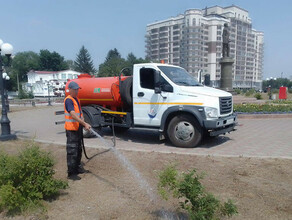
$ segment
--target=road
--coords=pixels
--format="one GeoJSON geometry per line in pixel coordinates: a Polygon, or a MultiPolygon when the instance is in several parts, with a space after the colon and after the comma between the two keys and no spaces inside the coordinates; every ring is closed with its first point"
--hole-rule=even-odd
{"type": "MultiPolygon", "coordinates": [[[[211,139],[204,140],[199,147],[190,149],[173,147],[165,141],[160,141],[158,131],[152,130],[131,129],[124,133],[116,136],[116,149],[150,152],[154,152],[202,155],[225,156],[233,156],[273,158],[283,158],[292,159],[292,145],[291,140],[292,122],[292,118],[268,118],[242,119],[238,120],[239,124],[236,131],[226,135],[211,139]]],[[[63,110],[63,106],[56,104],[53,106],[32,107],[28,110],[10,112],[8,116],[11,122],[11,131],[19,137],[26,138],[32,138],[37,141],[61,145],[65,145],[66,139],[63,125],[55,125],[55,121],[63,121],[63,115],[55,116],[54,111],[63,110]]],[[[85,147],[102,148],[108,148],[104,142],[97,138],[85,139],[85,147]]],[[[106,128],[101,132],[107,144],[112,144],[112,137],[110,128],[106,128]]]]}

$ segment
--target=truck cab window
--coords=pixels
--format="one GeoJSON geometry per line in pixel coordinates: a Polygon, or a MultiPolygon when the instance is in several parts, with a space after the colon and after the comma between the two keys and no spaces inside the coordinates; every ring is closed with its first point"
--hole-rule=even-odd
{"type": "Polygon", "coordinates": [[[142,68],[140,71],[140,84],[142,88],[150,89],[154,90],[154,74],[155,70],[150,68],[142,68]]]}
{"type": "Polygon", "coordinates": [[[161,91],[169,92],[173,92],[173,87],[166,81],[164,77],[160,76],[160,81],[161,91]]]}
{"type": "Polygon", "coordinates": [[[158,66],[158,67],[171,81],[180,86],[203,86],[199,82],[184,69],[182,68],[170,66],[158,66]]]}

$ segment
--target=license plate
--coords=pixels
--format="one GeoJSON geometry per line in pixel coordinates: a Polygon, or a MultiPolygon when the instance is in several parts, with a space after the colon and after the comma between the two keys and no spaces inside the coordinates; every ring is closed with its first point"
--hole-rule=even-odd
{"type": "Polygon", "coordinates": [[[226,125],[232,124],[234,121],[234,119],[232,117],[231,119],[229,119],[226,121],[226,125]]]}

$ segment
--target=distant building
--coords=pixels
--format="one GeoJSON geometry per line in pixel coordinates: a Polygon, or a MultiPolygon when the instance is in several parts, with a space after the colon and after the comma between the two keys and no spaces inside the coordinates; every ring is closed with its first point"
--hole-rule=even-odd
{"type": "Polygon", "coordinates": [[[74,79],[78,77],[81,73],[74,71],[70,70],[58,71],[36,71],[33,70],[27,73],[28,81],[28,82],[24,84],[24,89],[26,89],[26,91],[31,92],[36,96],[42,96],[44,97],[49,95],[50,94],[50,96],[64,96],[65,92],[65,86],[69,78],[70,79],[74,79]],[[48,87],[50,92],[49,94],[48,92],[48,87]]]}
{"type": "Polygon", "coordinates": [[[222,35],[224,23],[228,23],[230,31],[230,55],[235,61],[233,68],[233,88],[261,88],[263,71],[263,66],[264,34],[252,28],[252,23],[247,10],[234,6],[224,7],[216,6],[203,9],[192,9],[186,10],[184,14],[147,25],[146,44],[146,56],[152,60],[158,61],[163,60],[168,63],[184,67],[188,72],[197,77],[199,70],[202,70],[202,75],[210,74],[212,86],[218,87],[220,80],[220,66],[219,61],[222,57],[222,35]]]}

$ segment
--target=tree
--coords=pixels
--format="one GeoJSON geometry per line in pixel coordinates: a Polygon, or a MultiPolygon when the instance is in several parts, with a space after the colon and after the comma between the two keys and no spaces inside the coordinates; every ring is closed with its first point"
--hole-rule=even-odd
{"type": "Polygon", "coordinates": [[[133,67],[134,64],[145,63],[149,63],[150,61],[146,59],[141,58],[137,58],[132,52],[128,54],[126,62],[127,62],[127,66],[130,67],[131,67],[131,71],[127,74],[125,75],[132,75],[133,67]]]}
{"type": "Polygon", "coordinates": [[[277,79],[263,80],[263,82],[262,87],[264,91],[267,90],[268,87],[271,87],[273,89],[278,89],[282,86],[285,86],[291,89],[292,87],[292,83],[289,79],[285,78],[275,78],[277,79]]]}
{"type": "Polygon", "coordinates": [[[83,46],[82,46],[76,59],[74,63],[75,68],[73,69],[76,71],[86,73],[93,74],[97,71],[96,70],[94,67],[93,62],[89,53],[87,49],[83,46]]]}
{"type": "Polygon", "coordinates": [[[31,70],[38,70],[40,67],[40,58],[38,54],[34,52],[30,51],[26,51],[28,52],[20,52],[15,55],[12,61],[11,65],[10,78],[11,78],[8,82],[7,88],[10,90],[19,90],[18,87],[18,82],[27,82],[27,76],[26,74],[31,70]]]}
{"type": "Polygon", "coordinates": [[[130,53],[129,53],[127,57],[127,62],[130,63],[128,64],[132,66],[137,63],[137,58],[132,52],[130,53]]]}
{"type": "Polygon", "coordinates": [[[146,59],[138,58],[131,52],[127,55],[127,60],[123,59],[120,54],[116,48],[113,48],[115,49],[109,51],[106,58],[104,63],[100,64],[98,76],[117,76],[123,68],[128,67],[130,68],[128,69],[123,72],[124,75],[132,75],[133,66],[134,64],[151,62],[150,61],[146,59]]]}
{"type": "Polygon", "coordinates": [[[109,51],[107,55],[105,63],[106,62],[107,62],[111,60],[112,59],[121,59],[121,55],[120,54],[116,48],[114,48],[114,49],[109,51]]]}
{"type": "Polygon", "coordinates": [[[122,59],[120,54],[116,48],[113,48],[115,49],[109,51],[105,60],[105,62],[99,65],[99,69],[98,76],[117,76],[123,68],[127,66],[127,62],[123,58],[122,59]]]}
{"type": "Polygon", "coordinates": [[[118,76],[121,70],[125,67],[126,67],[126,63],[124,59],[122,58],[114,58],[116,59],[112,59],[107,62],[100,64],[99,69],[98,75],[99,77],[112,76],[118,76]]]}
{"type": "Polygon", "coordinates": [[[58,71],[68,69],[68,66],[64,60],[64,59],[65,58],[56,52],[55,51],[51,53],[49,50],[40,50],[40,69],[38,70],[54,71],[58,71]]]}
{"type": "Polygon", "coordinates": [[[150,60],[146,58],[146,59],[141,58],[137,58],[132,52],[130,53],[129,53],[127,57],[127,61],[129,64],[129,65],[133,66],[134,64],[145,63],[149,63],[150,61],[150,60]]]}
{"type": "Polygon", "coordinates": [[[66,60],[65,62],[70,70],[74,70],[75,68],[75,64],[73,60],[66,60]]]}

